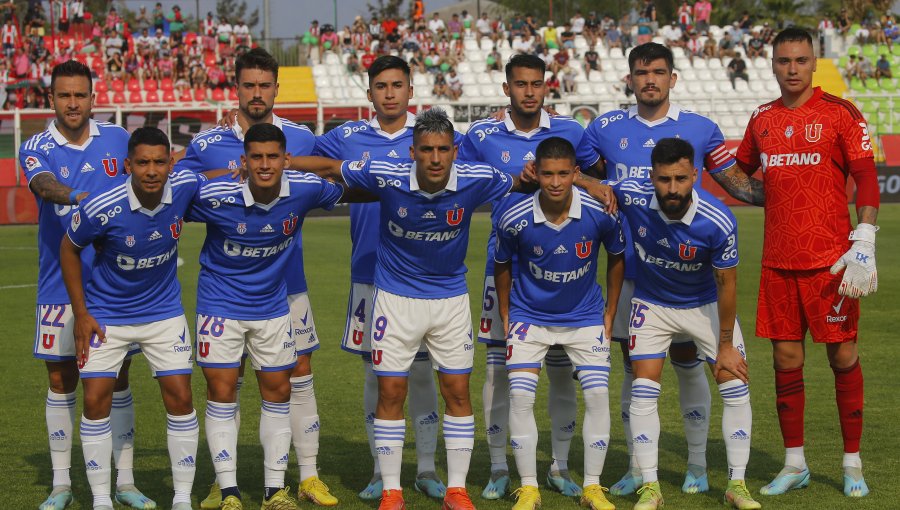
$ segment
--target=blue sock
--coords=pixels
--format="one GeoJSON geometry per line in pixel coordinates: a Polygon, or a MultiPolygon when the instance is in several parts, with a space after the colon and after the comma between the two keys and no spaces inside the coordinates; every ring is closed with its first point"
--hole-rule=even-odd
{"type": "Polygon", "coordinates": [[[264,490],[264,496],[267,501],[273,497],[277,492],[283,489],[283,487],[265,487],[264,490]]]}
{"type": "Polygon", "coordinates": [[[240,491],[237,486],[232,486],[234,487],[221,488],[221,492],[223,500],[229,496],[236,496],[240,501],[241,497],[240,491]]]}

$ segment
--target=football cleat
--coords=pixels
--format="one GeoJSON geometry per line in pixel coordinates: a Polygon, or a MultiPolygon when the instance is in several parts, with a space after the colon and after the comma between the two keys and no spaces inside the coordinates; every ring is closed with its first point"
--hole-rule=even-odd
{"type": "Polygon", "coordinates": [[[633,510],[656,510],[664,507],[664,501],[661,492],[660,483],[657,481],[643,484],[636,492],[640,497],[637,503],[634,505],[633,510]]]}
{"type": "Polygon", "coordinates": [[[635,493],[637,489],[643,485],[643,479],[640,471],[635,472],[629,471],[617,482],[609,489],[609,492],[614,495],[619,496],[629,495],[635,493]]]}
{"type": "Polygon", "coordinates": [[[865,496],[870,492],[864,479],[860,468],[844,467],[844,474],[843,478],[844,482],[844,495],[850,497],[863,497],[865,496]]]}
{"type": "Polygon", "coordinates": [[[504,470],[499,470],[497,471],[492,471],[490,479],[483,491],[481,497],[488,500],[497,500],[503,498],[506,494],[509,488],[510,480],[508,471],[504,470]]]}
{"type": "Polygon", "coordinates": [[[453,488],[448,488],[447,493],[443,500],[442,506],[442,510],[475,510],[475,507],[470,498],[465,488],[459,487],[451,487],[453,488]]]}
{"type": "Polygon", "coordinates": [[[582,488],[572,480],[567,470],[562,471],[549,471],[546,480],[548,488],[560,493],[565,496],[574,497],[580,496],[582,493],[582,488]]]}
{"type": "Polygon", "coordinates": [[[420,473],[416,476],[415,489],[419,492],[423,493],[432,498],[440,499],[444,497],[446,493],[446,487],[434,471],[420,473]]]}
{"type": "Polygon", "coordinates": [[[358,493],[358,497],[363,500],[370,501],[376,501],[382,497],[383,489],[383,481],[379,478],[370,481],[366,488],[358,493]]]}
{"type": "Polygon", "coordinates": [[[615,510],[615,505],[606,499],[604,492],[608,492],[608,489],[598,485],[590,485],[583,489],[583,493],[580,500],[580,506],[595,510],[615,510]]]}
{"type": "Polygon", "coordinates": [[[115,501],[121,504],[135,509],[146,510],[156,509],[157,506],[155,502],[141,493],[134,485],[124,485],[116,488],[115,501]]]}
{"type": "Polygon", "coordinates": [[[514,491],[512,495],[516,499],[516,503],[512,508],[512,510],[533,510],[541,506],[541,497],[538,488],[533,486],[523,486],[514,491]]]}
{"type": "Polygon", "coordinates": [[[243,510],[243,506],[241,501],[238,497],[234,496],[227,496],[220,504],[219,509],[224,510],[243,510]]]}
{"type": "Polygon", "coordinates": [[[780,495],[785,493],[790,490],[804,488],[809,485],[810,477],[810,473],[808,467],[801,470],[791,466],[785,466],[778,474],[773,481],[760,489],[760,494],[765,495],[780,495]]]}
{"type": "Polygon", "coordinates": [[[220,488],[218,484],[215,481],[210,487],[209,494],[200,504],[200,508],[203,510],[215,510],[220,508],[222,501],[222,496],[220,488]]]}
{"type": "Polygon", "coordinates": [[[262,502],[261,510],[300,510],[299,503],[290,494],[290,487],[284,487],[278,491],[270,498],[262,502]]]}
{"type": "Polygon", "coordinates": [[[52,489],[51,493],[43,503],[39,506],[39,510],[62,510],[72,503],[74,500],[72,491],[70,486],[57,486],[52,489]]]}
{"type": "Polygon", "coordinates": [[[744,480],[729,480],[724,496],[724,503],[730,507],[740,510],[757,510],[762,508],[761,504],[753,499],[746,486],[744,480]]]}
{"type": "Polygon", "coordinates": [[[298,500],[307,500],[316,505],[323,506],[334,506],[338,504],[338,499],[331,494],[327,485],[316,476],[312,476],[302,481],[298,490],[298,500]]]}
{"type": "Polygon", "coordinates": [[[688,494],[693,494],[705,492],[709,491],[709,483],[706,468],[689,464],[682,487],[681,488],[682,492],[688,494]],[[698,477],[695,473],[703,473],[698,477]]]}
{"type": "Polygon", "coordinates": [[[405,510],[406,508],[405,502],[402,494],[402,490],[398,489],[394,490],[383,490],[381,496],[381,501],[378,510],[405,510]]]}

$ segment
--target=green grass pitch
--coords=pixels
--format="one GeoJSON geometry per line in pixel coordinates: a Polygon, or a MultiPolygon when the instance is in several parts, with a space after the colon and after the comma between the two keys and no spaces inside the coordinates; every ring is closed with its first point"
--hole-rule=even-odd
{"type": "MultiPolygon", "coordinates": [[[[808,344],[806,426],[807,458],[813,474],[811,487],[779,497],[760,498],[765,508],[900,508],[900,491],[891,478],[900,471],[897,383],[896,360],[900,359],[900,345],[896,336],[900,291],[897,253],[900,249],[900,206],[890,204],[882,209],[878,250],[881,290],[864,300],[861,327],[861,356],[866,378],[865,430],[862,449],[866,479],[873,493],[859,501],[842,496],[841,439],[834,400],[833,378],[822,347],[808,344]]],[[[316,391],[321,419],[320,474],[346,509],[376,508],[377,504],[358,501],[356,494],[371,476],[372,462],[368,452],[361,412],[362,363],[340,349],[349,279],[349,239],[347,218],[311,218],[303,225],[307,276],[318,332],[323,345],[313,358],[316,391]]],[[[44,364],[32,358],[36,272],[36,226],[16,226],[0,228],[0,254],[4,258],[0,275],[0,307],[3,319],[0,402],[0,510],[35,508],[46,496],[51,475],[43,408],[47,385],[44,364]]],[[[757,209],[736,208],[740,226],[739,311],[749,352],[753,410],[753,447],[746,480],[754,494],[779,471],[784,456],[774,406],[774,385],[769,342],[753,336],[762,234],[762,211],[757,209]]],[[[711,492],[689,496],[680,493],[686,454],[673,371],[666,369],[660,406],[662,424],[660,476],[668,508],[720,508],[727,468],[720,428],[722,402],[714,389],[708,454],[711,492]]],[[[156,383],[150,377],[146,362],[139,356],[131,370],[137,417],[136,476],[138,486],[164,508],[170,507],[171,483],[165,436],[165,418],[156,383]]],[[[248,377],[241,395],[242,423],[239,452],[239,478],[246,508],[257,508],[262,491],[262,454],[258,439],[259,396],[254,378],[248,377]]],[[[620,354],[614,348],[611,392],[612,442],[601,481],[608,487],[623,473],[627,462],[618,408],[621,369],[620,354]]],[[[190,323],[194,308],[198,253],[203,237],[203,226],[189,225],[182,238],[181,255],[187,262],[180,272],[184,302],[190,323]]],[[[474,219],[468,261],[473,318],[479,314],[484,251],[489,225],[487,215],[480,214],[474,219]]],[[[514,501],[485,502],[478,497],[487,478],[490,465],[482,431],[478,434],[468,479],[470,492],[479,509],[507,509],[514,501]]],[[[409,509],[438,509],[440,504],[411,490],[415,469],[414,449],[408,440],[404,458],[403,479],[409,509]]],[[[549,421],[546,415],[546,379],[540,386],[536,411],[540,433],[538,473],[545,473],[549,463],[549,421]]],[[[91,508],[91,498],[84,472],[80,445],[75,441],[72,475],[76,494],[75,510],[91,508]]],[[[194,494],[196,509],[214,477],[205,439],[201,438],[194,494]]],[[[478,347],[471,386],[478,431],[483,430],[480,395],[484,372],[484,346],[478,347]]],[[[576,508],[577,502],[542,489],[545,509],[576,508]]],[[[195,408],[201,416],[206,405],[203,375],[196,369],[193,380],[195,408]]],[[[574,473],[581,474],[582,452],[580,429],[571,446],[570,465],[574,473]]],[[[632,508],[635,497],[610,497],[619,508],[632,508]]],[[[438,469],[445,480],[445,457],[441,441],[438,450],[438,469]]],[[[297,468],[292,459],[286,482],[296,488],[297,468]]]]}

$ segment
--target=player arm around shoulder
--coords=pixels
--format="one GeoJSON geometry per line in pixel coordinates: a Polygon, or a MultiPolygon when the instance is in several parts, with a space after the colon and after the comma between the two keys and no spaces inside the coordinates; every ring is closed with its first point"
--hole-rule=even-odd
{"type": "Polygon", "coordinates": [[[714,372],[714,376],[719,383],[731,378],[724,374],[720,374],[723,370],[731,374],[745,384],[749,383],[748,365],[733,343],[736,325],[737,289],[737,266],[723,269],[714,268],[714,274],[718,295],[717,305],[720,325],[718,351],[714,372]]]}
{"type": "MultiPolygon", "coordinates": [[[[60,264],[64,282],[69,296],[74,318],[75,358],[80,367],[87,362],[91,338],[95,334],[99,342],[105,342],[105,333],[99,324],[88,311],[82,282],[82,266],[80,256],[83,247],[76,245],[66,234],[62,239],[60,250],[60,264]]],[[[76,228],[81,221],[81,211],[74,213],[72,220],[72,227],[76,228]]]]}
{"type": "MultiPolygon", "coordinates": [[[[618,211],[616,197],[611,186],[596,178],[579,171],[574,181],[574,185],[584,190],[592,197],[602,203],[610,214],[614,214],[618,211]]],[[[520,176],[518,176],[511,191],[520,191],[515,186],[521,182],[524,187],[522,193],[534,192],[537,188],[537,176],[534,162],[528,162],[523,168],[520,176]]]]}

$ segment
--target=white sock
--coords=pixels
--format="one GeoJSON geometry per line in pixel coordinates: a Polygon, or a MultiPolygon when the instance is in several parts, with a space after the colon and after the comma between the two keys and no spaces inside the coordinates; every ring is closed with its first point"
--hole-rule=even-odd
{"type": "Polygon", "coordinates": [[[111,495],[111,473],[112,439],[111,419],[109,417],[98,420],[89,420],[82,415],[80,429],[80,434],[88,481],[93,495],[95,507],[105,505],[112,506],[111,495]]]}
{"type": "Polygon", "coordinates": [[[72,441],[75,425],[76,393],[58,394],[48,389],[45,410],[45,416],[48,433],[51,464],[53,471],[53,486],[71,486],[70,476],[72,441]]]}
{"type": "Polygon", "coordinates": [[[522,486],[529,486],[538,487],[537,479],[536,456],[538,433],[533,409],[535,401],[539,375],[521,371],[508,373],[510,390],[510,417],[509,421],[510,443],[522,486]]]}
{"type": "Polygon", "coordinates": [[[551,422],[551,445],[553,460],[551,471],[566,471],[571,441],[574,434],[578,412],[578,404],[571,362],[565,352],[549,350],[545,358],[546,373],[549,379],[548,410],[551,422]]]}
{"type": "Polygon", "coordinates": [[[135,419],[132,394],[129,387],[122,391],[113,393],[110,420],[112,432],[112,452],[117,472],[116,487],[134,484],[133,468],[134,450],[135,419]]]}
{"type": "Polygon", "coordinates": [[[800,447],[785,448],[785,466],[789,466],[797,468],[799,470],[806,469],[807,465],[805,460],[804,447],[800,445],[800,447]]]}
{"type": "Polygon", "coordinates": [[[208,400],[205,416],[205,433],[218,483],[221,488],[237,487],[236,471],[237,443],[237,429],[235,419],[237,408],[237,403],[221,403],[208,400]]]}
{"type": "Polygon", "coordinates": [[[862,463],[860,455],[860,452],[848,453],[845,452],[843,456],[842,465],[843,468],[855,468],[862,469],[862,463]]]}
{"type": "Polygon", "coordinates": [[[630,408],[631,402],[631,390],[634,378],[631,363],[626,360],[623,364],[623,380],[621,388],[620,401],[620,407],[623,426],[623,434],[625,439],[629,460],[629,472],[635,476],[641,473],[634,455],[633,444],[633,436],[631,430],[630,408]]]}
{"type": "Polygon", "coordinates": [[[448,476],[447,488],[465,488],[466,478],[470,463],[474,444],[475,424],[474,415],[459,417],[450,416],[445,414],[443,418],[443,428],[445,444],[447,450],[448,476]]]}
{"type": "Polygon", "coordinates": [[[658,450],[658,444],[660,433],[660,424],[658,412],[658,400],[661,385],[649,379],[639,378],[632,383],[632,397],[630,409],[631,425],[634,452],[637,463],[640,467],[644,483],[657,482],[658,450]]]}
{"type": "Polygon", "coordinates": [[[671,361],[679,382],[679,398],[684,425],[685,435],[688,445],[688,464],[706,467],[706,451],[709,428],[709,415],[711,407],[711,395],[708,381],[706,377],[704,363],[699,360],[685,363],[671,361]]]}
{"type": "Polygon", "coordinates": [[[412,363],[408,380],[408,408],[414,425],[417,460],[417,473],[432,472],[436,471],[435,462],[435,456],[439,423],[437,395],[432,365],[429,359],[417,360],[412,363]]]}
{"type": "Polygon", "coordinates": [[[486,435],[491,465],[491,471],[508,471],[506,455],[506,442],[509,413],[509,394],[507,374],[505,367],[506,348],[501,347],[487,347],[487,359],[486,376],[483,388],[483,406],[485,421],[486,435]]]}
{"type": "Polygon", "coordinates": [[[298,377],[291,377],[290,416],[290,423],[293,443],[299,466],[299,480],[302,481],[318,475],[317,470],[317,458],[319,447],[320,424],[317,412],[317,403],[314,390],[312,375],[298,377]]]}
{"type": "Polygon", "coordinates": [[[722,428],[729,471],[729,479],[743,480],[750,455],[752,427],[752,412],[750,402],[749,387],[740,380],[732,380],[718,385],[719,392],[723,399],[724,405],[722,420],[722,428]]]}
{"type": "Polygon", "coordinates": [[[373,423],[376,454],[380,469],[384,490],[401,490],[400,479],[403,449],[405,438],[405,420],[384,420],[375,418],[373,423]]]}
{"type": "Polygon", "coordinates": [[[381,474],[380,467],[376,453],[375,447],[374,424],[378,395],[378,384],[377,377],[374,372],[372,363],[364,361],[365,375],[365,379],[363,391],[363,401],[366,433],[374,466],[373,478],[380,478],[381,474]]]}
{"type": "Polygon", "coordinates": [[[582,370],[578,373],[582,388],[585,411],[583,427],[584,459],[584,479],[583,486],[599,485],[599,480],[603,470],[610,440],[610,422],[608,382],[609,371],[593,370],[582,370]]]}
{"type": "Polygon", "coordinates": [[[261,414],[260,418],[259,431],[260,442],[263,448],[264,458],[264,487],[270,487],[279,488],[284,487],[284,478],[289,462],[289,454],[291,443],[291,437],[290,402],[279,403],[262,400],[261,414]]]}
{"type": "Polygon", "coordinates": [[[180,502],[190,503],[190,497],[195,474],[195,468],[199,438],[199,423],[196,413],[193,409],[190,414],[181,416],[167,415],[167,443],[172,472],[174,493],[173,505],[180,502]]]}
{"type": "Polygon", "coordinates": [[[241,423],[240,404],[240,394],[243,382],[243,377],[238,377],[236,384],[235,402],[236,406],[235,411],[235,425],[236,433],[239,433],[241,423]]]}

